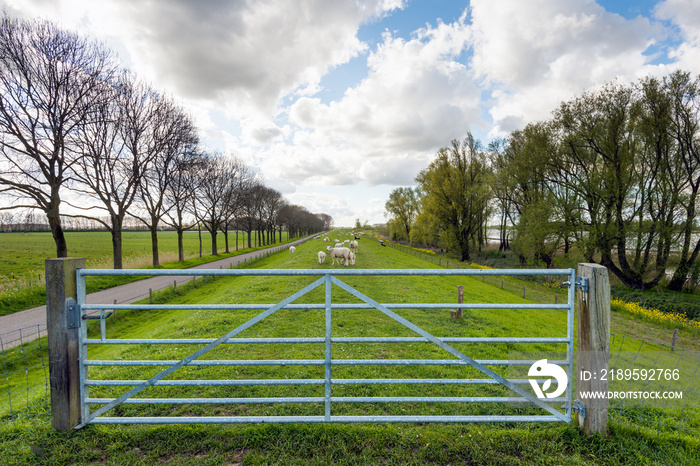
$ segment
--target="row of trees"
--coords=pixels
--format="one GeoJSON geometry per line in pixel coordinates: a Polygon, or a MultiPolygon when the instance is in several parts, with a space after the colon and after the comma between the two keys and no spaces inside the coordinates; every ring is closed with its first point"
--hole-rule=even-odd
{"type": "Polygon", "coordinates": [[[254,229],[268,241],[274,241],[273,230],[287,227],[292,235],[321,231],[325,221],[298,206],[289,206],[278,192],[266,187],[241,161],[232,156],[209,153],[200,146],[198,132],[190,115],[171,98],[156,90],[127,70],[120,69],[114,55],[100,44],[59,28],[50,22],[13,19],[5,15],[0,22],[0,193],[12,201],[0,209],[37,209],[45,214],[56,245],[57,257],[65,257],[69,253],[61,220],[67,217],[91,219],[100,223],[112,233],[114,268],[122,268],[122,231],[126,218],[139,218],[152,233],[154,266],[158,264],[157,232],[162,222],[176,229],[180,239],[180,259],[183,259],[182,232],[196,222],[202,224],[212,235],[212,253],[216,255],[216,235],[220,230],[227,236],[230,228],[242,228],[248,232],[248,243],[254,229]],[[64,213],[63,204],[74,208],[64,213]]]}
{"type": "MultiPolygon", "coordinates": [[[[14,210],[0,211],[0,232],[29,232],[50,231],[45,215],[39,214],[33,209],[26,209],[24,210],[14,210]]],[[[78,231],[103,230],[105,226],[97,220],[89,218],[80,218],[62,217],[62,226],[65,231],[78,231]]],[[[125,218],[124,227],[127,230],[145,230],[146,226],[139,220],[133,217],[125,218]]],[[[108,218],[103,218],[102,221],[108,221],[108,218]]]]}
{"type": "Polygon", "coordinates": [[[459,248],[463,260],[469,260],[469,249],[483,244],[486,224],[498,222],[501,249],[513,248],[524,259],[542,260],[549,268],[557,251],[567,254],[574,248],[587,260],[605,265],[627,286],[642,289],[654,287],[661,282],[671,264],[674,271],[667,288],[679,291],[696,267],[700,246],[697,230],[700,184],[700,77],[692,77],[689,72],[678,71],[662,78],[647,77],[632,84],[613,82],[560,105],[549,120],[531,123],[501,140],[493,141],[484,151],[472,136],[439,150],[435,161],[417,177],[418,187],[399,210],[395,205],[397,197],[408,188],[395,191],[385,206],[390,214],[393,234],[417,242],[459,248]]]}

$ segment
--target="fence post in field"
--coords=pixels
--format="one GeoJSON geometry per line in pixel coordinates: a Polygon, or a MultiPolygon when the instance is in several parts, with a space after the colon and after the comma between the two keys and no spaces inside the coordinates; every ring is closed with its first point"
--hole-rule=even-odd
{"type": "Polygon", "coordinates": [[[607,267],[596,264],[580,263],[577,270],[578,279],[585,287],[585,279],[589,279],[587,292],[579,287],[576,291],[576,321],[577,327],[576,372],[578,376],[576,382],[576,400],[585,404],[585,416],[580,412],[576,411],[576,420],[586,435],[597,434],[605,435],[608,415],[608,379],[601,376],[608,369],[610,346],[610,326],[611,322],[610,305],[610,285],[607,267]],[[605,393],[604,398],[582,397],[583,392],[594,392],[605,393]]]}
{"type": "MultiPolygon", "coordinates": [[[[463,286],[459,284],[458,289],[458,303],[461,304],[463,303],[463,286]]],[[[457,309],[456,317],[458,318],[462,318],[463,316],[463,311],[462,307],[457,309]]]]}
{"type": "Polygon", "coordinates": [[[77,300],[76,269],[85,267],[85,258],[58,258],[45,260],[47,330],[48,342],[52,424],[54,429],[62,431],[70,430],[81,422],[79,360],[79,333],[80,327],[75,325],[77,306],[71,308],[69,299],[77,300]]]}

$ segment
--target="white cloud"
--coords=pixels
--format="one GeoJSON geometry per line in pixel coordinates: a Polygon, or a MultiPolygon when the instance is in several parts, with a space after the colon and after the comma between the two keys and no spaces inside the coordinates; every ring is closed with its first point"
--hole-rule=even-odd
{"type": "MultiPolygon", "coordinates": [[[[468,128],[479,122],[479,91],[471,79],[465,66],[458,61],[458,56],[466,49],[469,38],[468,28],[463,19],[452,24],[440,23],[436,26],[418,30],[410,40],[394,37],[388,32],[384,32],[383,41],[368,57],[369,75],[357,86],[346,91],[342,99],[326,104],[317,98],[300,98],[290,108],[289,121],[301,129],[295,137],[296,146],[309,148],[308,157],[315,162],[315,156],[328,155],[323,148],[332,148],[334,165],[339,157],[345,167],[352,169],[356,180],[374,184],[412,184],[415,176],[428,162],[437,148],[448,143],[451,139],[463,137],[468,128]]],[[[336,167],[336,176],[329,175],[324,181],[330,184],[341,184],[347,180],[347,174],[336,167]]],[[[284,172],[291,176],[295,173],[285,164],[284,172]]],[[[299,183],[304,181],[305,174],[297,172],[299,183]]]]}
{"type": "Polygon", "coordinates": [[[654,15],[663,20],[668,20],[675,24],[678,28],[680,36],[675,39],[682,41],[670,52],[670,56],[677,61],[679,68],[697,73],[700,73],[700,26],[700,3],[693,0],[666,0],[658,4],[654,15]]]}
{"type": "Polygon", "coordinates": [[[539,0],[535,2],[522,2],[518,0],[501,0],[497,9],[487,0],[472,0],[473,59],[471,64],[476,74],[491,88],[494,101],[490,111],[494,125],[492,135],[512,131],[527,122],[547,118],[558,103],[571,98],[575,95],[619,77],[627,81],[632,81],[645,74],[654,71],[645,52],[661,34],[661,28],[642,17],[628,20],[619,15],[607,12],[599,5],[591,0],[539,0]]]}
{"type": "Polygon", "coordinates": [[[88,27],[101,37],[117,34],[138,73],[171,90],[183,98],[196,98],[227,104],[230,114],[240,117],[256,110],[271,115],[281,96],[297,90],[303,93],[315,92],[322,77],[330,68],[344,63],[366,50],[366,45],[355,36],[360,24],[394,9],[403,7],[403,2],[374,0],[340,1],[299,0],[292,2],[281,0],[232,1],[225,0],[195,1],[185,0],[107,0],[102,2],[61,0],[57,2],[5,0],[10,7],[28,15],[50,15],[75,28],[88,27]]]}

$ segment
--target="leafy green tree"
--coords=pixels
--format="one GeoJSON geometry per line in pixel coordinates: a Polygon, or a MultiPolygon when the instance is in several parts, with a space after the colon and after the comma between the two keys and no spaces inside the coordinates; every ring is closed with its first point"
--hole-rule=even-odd
{"type": "Polygon", "coordinates": [[[400,187],[393,190],[390,194],[389,200],[385,204],[386,211],[391,215],[393,220],[391,224],[394,229],[395,237],[410,240],[410,235],[411,229],[419,210],[419,193],[411,188],[406,188],[400,187]]]}
{"type": "Polygon", "coordinates": [[[655,286],[665,274],[665,263],[668,256],[669,237],[667,227],[655,228],[655,224],[663,223],[671,212],[672,194],[669,190],[667,148],[655,146],[653,142],[662,127],[651,128],[647,125],[655,117],[635,93],[632,87],[612,82],[596,92],[587,93],[580,97],[562,104],[556,113],[556,122],[561,130],[562,158],[559,169],[564,176],[558,181],[578,198],[578,206],[582,227],[577,238],[588,261],[593,261],[595,256],[600,258],[598,262],[607,267],[628,287],[643,289],[655,286]],[[654,263],[649,262],[654,248],[658,257],[654,263]]]}
{"type": "Polygon", "coordinates": [[[483,212],[490,196],[491,171],[479,143],[469,132],[464,141],[453,140],[451,146],[439,149],[435,159],[428,168],[420,172],[416,179],[423,194],[421,205],[425,215],[424,220],[429,220],[432,228],[442,231],[442,240],[450,248],[454,247],[459,250],[462,261],[470,261],[471,244],[476,241],[483,221],[483,212]]]}
{"type": "MultiPolygon", "coordinates": [[[[697,206],[700,189],[700,141],[697,136],[700,132],[700,77],[692,78],[688,72],[678,71],[664,79],[663,86],[670,105],[668,131],[675,147],[675,160],[677,164],[669,164],[668,173],[680,173],[679,181],[671,185],[673,192],[678,194],[682,213],[680,217],[679,263],[668,285],[671,290],[681,290],[695,268],[700,248],[700,241],[694,236],[697,222],[697,206]]],[[[649,80],[652,85],[659,83],[649,80]]]]}
{"type": "Polygon", "coordinates": [[[557,146],[551,124],[545,122],[528,124],[522,131],[517,131],[511,134],[504,156],[507,163],[500,171],[499,178],[507,180],[508,194],[511,203],[518,216],[516,227],[517,236],[514,242],[514,248],[520,255],[522,261],[531,257],[537,263],[542,259],[548,267],[552,267],[553,259],[563,236],[561,212],[557,205],[553,189],[556,184],[553,178],[554,174],[553,167],[554,160],[557,156],[557,146]]]}

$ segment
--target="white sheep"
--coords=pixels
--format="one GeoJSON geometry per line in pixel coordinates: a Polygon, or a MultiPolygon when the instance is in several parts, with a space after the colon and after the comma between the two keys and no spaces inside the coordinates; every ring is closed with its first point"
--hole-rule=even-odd
{"type": "Polygon", "coordinates": [[[338,248],[340,247],[344,247],[344,243],[342,242],[336,242],[334,247],[338,248]]]}
{"type": "Polygon", "coordinates": [[[321,264],[325,262],[326,255],[327,254],[322,251],[319,251],[317,255],[318,255],[318,259],[320,265],[321,264]]]}
{"type": "Polygon", "coordinates": [[[333,260],[332,264],[335,264],[335,260],[338,259],[339,265],[344,259],[346,267],[348,265],[349,257],[352,253],[349,248],[341,247],[333,247],[327,246],[327,250],[333,260]]]}
{"type": "Polygon", "coordinates": [[[292,245],[289,249],[290,253],[293,254],[295,253],[296,248],[293,246],[292,245]]]}
{"type": "Polygon", "coordinates": [[[329,242],[330,241],[328,237],[324,237],[324,242],[329,242]]]}
{"type": "Polygon", "coordinates": [[[355,254],[352,252],[351,251],[348,257],[349,260],[352,265],[355,265],[355,254]]]}
{"type": "Polygon", "coordinates": [[[359,243],[356,241],[354,240],[349,243],[349,245],[350,249],[356,251],[359,249],[359,243]]]}

